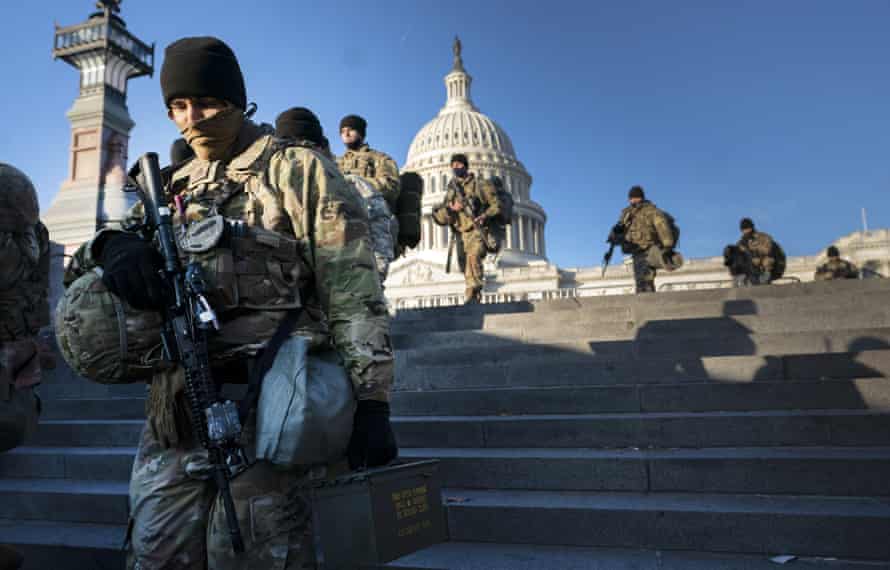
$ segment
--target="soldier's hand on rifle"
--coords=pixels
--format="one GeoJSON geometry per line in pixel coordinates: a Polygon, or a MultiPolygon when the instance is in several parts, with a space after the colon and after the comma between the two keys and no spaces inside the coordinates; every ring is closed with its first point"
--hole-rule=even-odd
{"type": "Polygon", "coordinates": [[[388,403],[374,400],[362,400],[358,402],[354,420],[353,432],[347,450],[347,457],[351,469],[369,468],[385,465],[394,460],[398,454],[398,448],[390,422],[390,408],[388,403]]]}
{"type": "Polygon", "coordinates": [[[103,267],[102,281],[109,291],[121,298],[134,308],[142,310],[159,310],[165,306],[164,285],[158,272],[162,265],[161,256],[153,246],[134,234],[122,233],[111,236],[106,242],[101,252],[101,263],[103,267]]]}
{"type": "Polygon", "coordinates": [[[484,214],[474,218],[474,224],[478,225],[480,226],[484,224],[487,218],[484,214]]]}
{"type": "Polygon", "coordinates": [[[455,212],[459,212],[463,210],[463,204],[461,200],[459,199],[455,199],[448,205],[449,209],[455,212]]]}

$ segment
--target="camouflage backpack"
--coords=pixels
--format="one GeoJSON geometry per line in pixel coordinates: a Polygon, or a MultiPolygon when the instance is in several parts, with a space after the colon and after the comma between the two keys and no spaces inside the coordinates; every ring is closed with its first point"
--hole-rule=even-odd
{"type": "Polygon", "coordinates": [[[494,221],[502,225],[507,225],[512,223],[513,213],[514,202],[512,194],[505,189],[502,179],[498,176],[493,176],[490,180],[496,191],[499,204],[500,212],[494,221]]]}
{"type": "Polygon", "coordinates": [[[162,357],[162,345],[160,335],[162,320],[159,312],[135,310],[107,290],[102,281],[98,270],[93,269],[78,277],[67,289],[58,304],[55,314],[56,335],[60,351],[65,360],[74,371],[88,379],[105,384],[128,383],[148,380],[157,372],[170,366],[162,357]]]}
{"type": "Polygon", "coordinates": [[[674,243],[673,247],[677,249],[680,236],[680,230],[673,216],[665,211],[663,210],[659,210],[664,217],[667,222],[674,239],[674,243]]]}
{"type": "Polygon", "coordinates": [[[49,277],[49,237],[46,228],[39,220],[39,211],[36,192],[29,178],[19,170],[0,161],[0,340],[8,341],[27,337],[36,333],[38,329],[48,323],[47,293],[49,277]]]}

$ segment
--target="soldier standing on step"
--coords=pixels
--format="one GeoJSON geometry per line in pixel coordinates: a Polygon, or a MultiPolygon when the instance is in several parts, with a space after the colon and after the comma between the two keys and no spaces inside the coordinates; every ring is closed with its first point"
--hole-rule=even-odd
{"type": "Polygon", "coordinates": [[[491,182],[478,177],[468,170],[468,160],[465,154],[456,154],[451,157],[451,165],[453,176],[448,185],[442,204],[432,211],[433,220],[439,225],[449,225],[455,234],[459,234],[458,251],[458,260],[465,274],[465,303],[479,303],[484,283],[483,262],[488,252],[496,252],[500,247],[490,228],[501,211],[496,189],[491,182]]]}
{"type": "Polygon", "coordinates": [[[859,278],[859,272],[857,267],[850,262],[840,258],[839,249],[835,246],[830,246],[826,252],[828,260],[825,264],[819,266],[815,273],[815,280],[851,279],[855,279],[859,278]]]}
{"type": "MultiPolygon", "coordinates": [[[[239,231],[236,249],[223,237],[202,249],[204,277],[218,287],[211,293],[222,324],[211,347],[211,363],[225,368],[218,380],[243,384],[249,359],[262,339],[269,339],[294,305],[302,307],[295,326],[296,334],[308,339],[310,353],[342,363],[357,401],[352,433],[344,459],[353,468],[381,466],[397,455],[388,402],[394,369],[388,316],[368,242],[368,228],[361,201],[330,160],[309,146],[279,144],[276,138],[245,117],[246,93],[242,72],[234,53],[223,41],[210,37],[183,38],[167,47],[160,78],[167,113],[197,156],[171,173],[170,191],[176,193],[174,222],[181,230],[220,216],[239,231]]],[[[129,488],[130,513],[127,568],[131,570],[181,569],[293,569],[314,567],[309,502],[302,489],[314,473],[306,466],[282,468],[254,457],[255,415],[248,415],[241,442],[249,460],[233,468],[230,489],[246,551],[234,552],[223,502],[215,491],[207,451],[198,443],[184,410],[188,410],[184,372],[178,365],[152,376],[146,423],[139,442],[129,488]]],[[[161,261],[153,244],[130,232],[104,229],[87,246],[89,256],[103,267],[101,283],[128,306],[148,312],[165,308],[165,286],[158,274],[161,261]]],[[[140,221],[142,205],[138,203],[130,217],[140,221]]]]}
{"type": "MultiPolygon", "coordinates": [[[[0,452],[8,450],[21,444],[36,426],[41,404],[33,389],[41,382],[41,366],[52,367],[52,359],[37,338],[39,329],[49,323],[48,295],[49,267],[49,241],[47,229],[39,220],[38,198],[32,183],[24,173],[6,163],[0,163],[0,452]]],[[[0,570],[13,570],[19,568],[23,561],[22,556],[10,547],[0,545],[0,570]]]]}
{"type": "Polygon", "coordinates": [[[671,217],[645,198],[644,189],[639,186],[633,186],[628,193],[629,204],[621,213],[619,221],[613,228],[607,241],[611,243],[620,243],[623,252],[632,256],[636,293],[655,292],[654,282],[657,268],[664,268],[671,271],[682,265],[682,257],[674,251],[679,233],[671,217]]]}

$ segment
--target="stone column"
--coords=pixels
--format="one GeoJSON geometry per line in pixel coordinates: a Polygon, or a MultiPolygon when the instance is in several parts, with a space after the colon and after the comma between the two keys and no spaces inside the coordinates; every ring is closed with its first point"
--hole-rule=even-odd
{"type": "Polygon", "coordinates": [[[522,216],[518,216],[518,220],[519,224],[518,228],[519,246],[520,251],[525,252],[526,250],[526,243],[525,222],[525,218],[522,216]]]}

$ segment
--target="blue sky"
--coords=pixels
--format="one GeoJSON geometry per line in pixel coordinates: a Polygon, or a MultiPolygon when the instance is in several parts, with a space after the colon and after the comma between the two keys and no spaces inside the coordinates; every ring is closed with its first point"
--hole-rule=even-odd
{"type": "MultiPolygon", "coordinates": [[[[473,75],[473,102],[509,132],[519,157],[533,177],[532,195],[548,212],[547,238],[550,261],[567,267],[599,264],[605,235],[626,202],[627,187],[641,183],[654,203],[673,213],[682,229],[680,250],[692,257],[719,255],[724,244],[737,239],[739,218],[747,215],[778,239],[790,255],[815,254],[832,240],[860,228],[860,208],[867,207],[870,227],[890,227],[890,0],[620,0],[609,1],[453,0],[309,1],[283,0],[124,0],[121,13],[134,35],[156,44],[158,72],[166,45],[185,35],[217,35],[234,47],[245,73],[249,99],[259,104],[258,118],[271,122],[280,110],[299,104],[314,109],[331,135],[342,115],[356,112],[369,119],[369,142],[404,163],[411,139],[445,102],[443,78],[451,66],[451,42],[455,32],[463,39],[465,68],[473,75]]],[[[51,58],[53,25],[83,22],[94,4],[89,0],[5,3],[7,26],[0,38],[0,105],[5,111],[0,158],[28,172],[39,188],[43,208],[48,207],[68,169],[69,125],[65,115],[77,93],[77,71],[51,58]]],[[[136,125],[130,136],[130,160],[151,149],[165,154],[177,132],[165,115],[156,74],[131,81],[128,104],[136,125]]],[[[334,151],[343,151],[334,135],[334,151]]]]}

